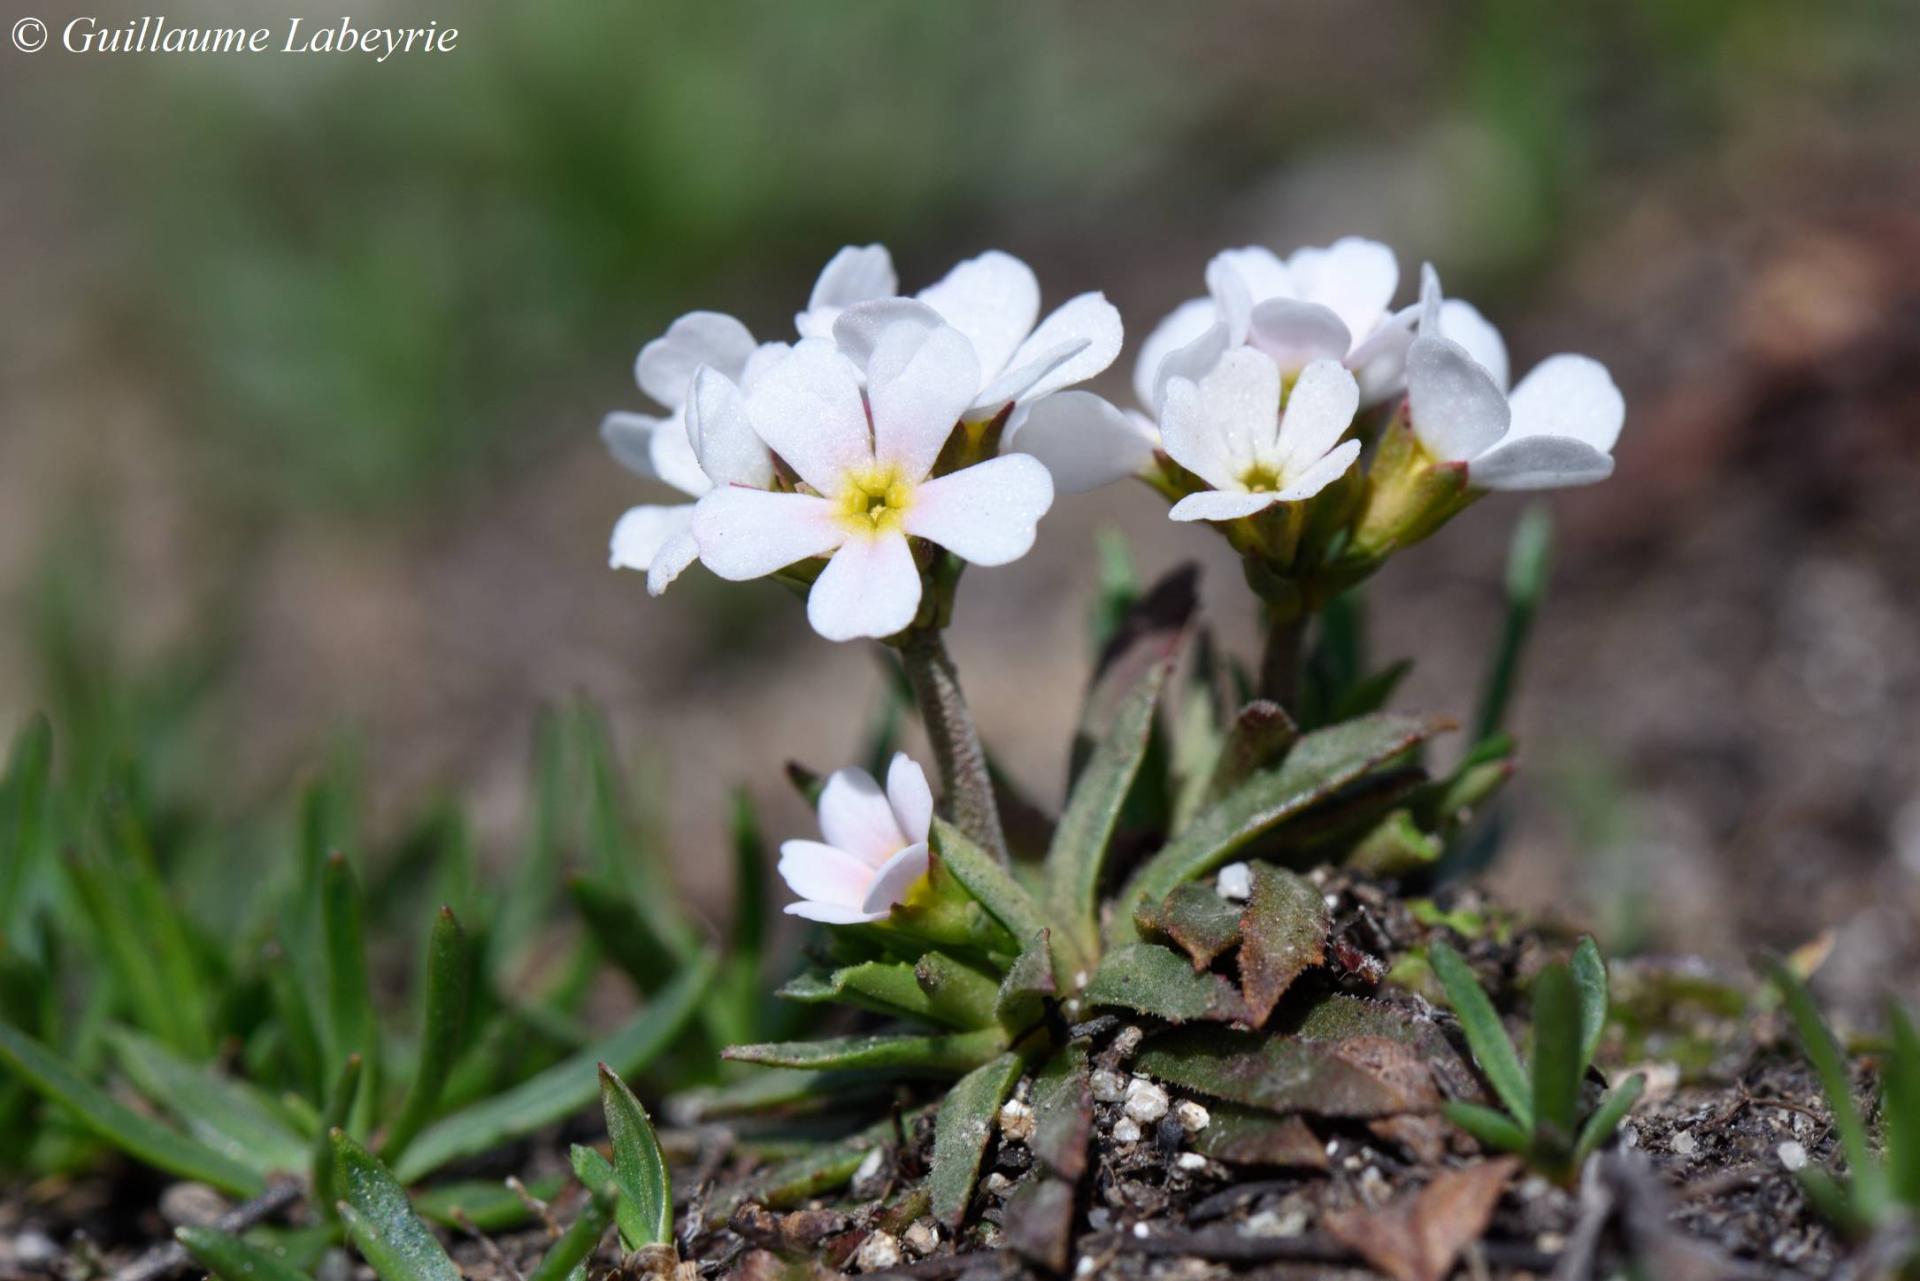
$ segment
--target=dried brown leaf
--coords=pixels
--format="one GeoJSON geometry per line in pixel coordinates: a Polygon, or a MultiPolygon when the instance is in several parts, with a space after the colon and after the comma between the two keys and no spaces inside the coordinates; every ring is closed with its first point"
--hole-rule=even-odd
{"type": "Polygon", "coordinates": [[[1445,1281],[1464,1248],[1483,1234],[1502,1191],[1519,1164],[1516,1158],[1504,1158],[1441,1174],[1419,1192],[1398,1198],[1379,1209],[1356,1207],[1328,1212],[1323,1220],[1326,1231],[1396,1281],[1445,1281]]]}

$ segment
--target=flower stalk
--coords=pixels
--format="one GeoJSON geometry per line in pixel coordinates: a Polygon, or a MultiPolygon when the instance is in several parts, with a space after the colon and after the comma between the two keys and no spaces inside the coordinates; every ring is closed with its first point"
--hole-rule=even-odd
{"type": "Polygon", "coordinates": [[[938,628],[914,627],[902,634],[898,647],[935,756],[945,806],[956,827],[1005,865],[1010,859],[984,749],[959,682],[957,671],[938,628]]]}

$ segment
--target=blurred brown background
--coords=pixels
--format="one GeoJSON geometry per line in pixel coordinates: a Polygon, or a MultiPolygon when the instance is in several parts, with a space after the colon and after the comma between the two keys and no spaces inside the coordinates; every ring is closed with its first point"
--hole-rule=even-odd
{"type": "MultiPolygon", "coordinates": [[[[643,405],[629,375],[637,347],[689,307],[729,309],[766,337],[785,335],[819,265],[843,242],[887,241],[910,288],[994,245],[1032,261],[1051,302],[1102,287],[1128,318],[1130,347],[1102,388],[1125,403],[1133,346],[1227,244],[1292,247],[1355,231],[1395,245],[1406,284],[1427,257],[1504,327],[1519,370],[1553,350],[1585,350],[1610,364],[1631,408],[1614,480],[1558,497],[1559,565],[1522,694],[1515,835],[1496,874],[1509,894],[1599,921],[1615,947],[1684,947],[1728,955],[1842,926],[1837,963],[1875,975],[1913,955],[1920,856],[1920,189],[1913,5],[1752,0],[1352,0],[1294,4],[727,2],[432,8],[353,1],[362,26],[432,19],[461,28],[456,52],[373,64],[366,56],[112,57],[0,48],[0,600],[0,724],[44,706],[62,723],[111,722],[166,755],[172,776],[215,780],[236,817],[283,806],[289,781],[350,750],[372,786],[376,821],[399,822],[442,788],[473,798],[486,835],[516,820],[534,709],[580,691],[610,707],[624,746],[657,762],[685,875],[716,912],[725,790],[748,780],[778,836],[811,832],[777,775],[789,757],[832,768],[854,753],[881,692],[871,652],[817,640],[778,589],[724,587],[696,570],[662,602],[604,564],[609,527],[646,489],[605,457],[594,430],[605,410],[643,405]]],[[[1124,488],[1059,503],[1027,561],[968,576],[954,641],[985,731],[1030,788],[1054,797],[1084,667],[1095,530],[1122,529],[1146,572],[1202,558],[1217,626],[1244,647],[1253,627],[1235,565],[1204,531],[1172,526],[1150,492],[1124,488]]],[[[1421,664],[1400,702],[1464,713],[1497,622],[1503,545],[1519,504],[1491,499],[1379,579],[1376,648],[1421,664]]],[[[31,12],[61,26],[50,0],[4,0],[6,25],[31,12]]],[[[204,3],[166,11],[176,24],[239,21],[204,3]]],[[[253,25],[339,15],[252,5],[253,25]]],[[[96,11],[104,26],[152,10],[96,11]]]]}

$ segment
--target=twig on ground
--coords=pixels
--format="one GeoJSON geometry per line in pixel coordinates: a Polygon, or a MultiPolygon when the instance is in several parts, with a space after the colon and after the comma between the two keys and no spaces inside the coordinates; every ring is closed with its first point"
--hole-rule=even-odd
{"type": "MultiPolygon", "coordinates": [[[[304,1191],[303,1184],[289,1180],[270,1185],[263,1193],[236,1207],[215,1221],[213,1226],[222,1231],[235,1234],[243,1232],[274,1216],[300,1199],[304,1191]]],[[[133,1263],[115,1275],[114,1281],[158,1281],[186,1265],[190,1259],[187,1251],[177,1243],[170,1242],[148,1251],[133,1263]]]]}

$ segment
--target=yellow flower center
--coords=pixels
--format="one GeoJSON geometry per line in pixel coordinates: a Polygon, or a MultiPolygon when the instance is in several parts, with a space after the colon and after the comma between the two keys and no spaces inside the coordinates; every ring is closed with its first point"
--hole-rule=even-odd
{"type": "Polygon", "coordinates": [[[1275,492],[1283,488],[1283,478],[1278,470],[1264,463],[1256,463],[1241,475],[1241,481],[1248,492],[1257,493],[1275,492]]]}
{"type": "Polygon", "coordinates": [[[895,466],[875,464],[867,468],[850,473],[838,501],[838,515],[854,533],[868,536],[900,527],[906,511],[911,505],[913,486],[902,478],[895,466]]]}

